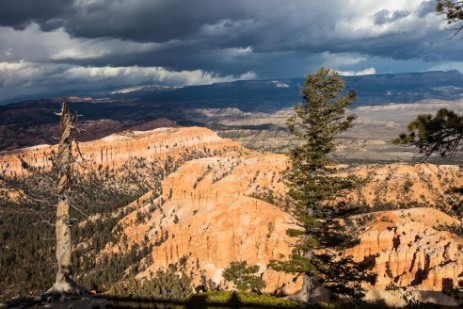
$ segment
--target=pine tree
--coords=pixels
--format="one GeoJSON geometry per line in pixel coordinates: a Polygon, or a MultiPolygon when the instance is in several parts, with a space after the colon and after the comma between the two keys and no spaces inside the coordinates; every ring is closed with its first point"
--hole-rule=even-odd
{"type": "Polygon", "coordinates": [[[463,1],[445,0],[437,0],[436,11],[439,14],[445,15],[445,18],[448,24],[453,24],[454,26],[450,30],[454,31],[454,36],[458,35],[463,29],[463,1]]]}
{"type": "Polygon", "coordinates": [[[274,262],[270,265],[277,270],[302,273],[304,279],[303,290],[294,298],[304,301],[316,301],[317,286],[321,284],[339,293],[346,293],[350,280],[357,281],[364,275],[358,271],[350,257],[336,257],[340,249],[353,245],[355,241],[345,233],[343,226],[338,219],[343,217],[351,210],[339,206],[335,200],[353,187],[355,180],[351,177],[334,177],[336,163],[331,157],[336,148],[336,137],[353,126],[355,114],[347,114],[348,108],[356,99],[356,93],[351,91],[344,95],[341,94],[345,87],[342,80],[337,73],[327,68],[322,68],[317,72],[306,76],[302,91],[303,104],[295,106],[295,113],[288,121],[289,132],[300,139],[302,143],[291,150],[289,156],[291,167],[285,174],[285,179],[289,189],[288,195],[292,203],[288,211],[296,221],[297,228],[287,230],[288,235],[297,237],[298,241],[294,245],[293,254],[288,262],[274,262]]]}
{"type": "MultiPolygon", "coordinates": [[[[463,140],[463,116],[446,108],[442,108],[435,115],[427,114],[418,115],[407,127],[408,133],[404,133],[392,142],[396,144],[411,146],[412,145],[416,147],[425,159],[437,152],[443,157],[452,156],[455,152],[459,152],[463,151],[463,145],[461,141],[463,140]]],[[[463,29],[463,1],[443,0],[437,0],[436,11],[439,14],[444,15],[448,24],[456,24],[455,28],[449,29],[455,31],[454,36],[458,35],[463,29]]]]}
{"type": "Polygon", "coordinates": [[[259,291],[265,287],[265,283],[259,275],[257,274],[259,270],[259,265],[252,265],[248,266],[246,261],[240,261],[238,262],[233,262],[225,269],[223,273],[223,277],[226,281],[233,282],[238,290],[243,291],[251,290],[252,291],[259,291]]]}
{"type": "Polygon", "coordinates": [[[436,115],[426,114],[419,115],[416,119],[409,123],[408,128],[408,133],[404,133],[392,142],[406,146],[414,145],[424,157],[426,159],[434,153],[438,153],[443,157],[451,156],[456,152],[463,152],[463,116],[453,111],[443,108],[438,111],[436,115]]]}

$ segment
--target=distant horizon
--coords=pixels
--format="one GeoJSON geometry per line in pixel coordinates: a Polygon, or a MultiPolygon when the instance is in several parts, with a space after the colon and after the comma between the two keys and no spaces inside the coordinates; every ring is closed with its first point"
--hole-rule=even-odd
{"type": "Polygon", "coordinates": [[[315,71],[320,67],[328,67],[347,76],[377,73],[382,74],[457,69],[463,72],[462,41],[457,38],[452,39],[452,33],[444,17],[436,12],[436,0],[341,1],[333,0],[328,3],[300,0],[263,0],[220,2],[213,0],[196,0],[194,6],[184,0],[174,1],[166,0],[152,1],[142,0],[120,1],[44,0],[38,1],[16,0],[0,2],[0,100],[4,102],[55,95],[91,93],[102,93],[139,85],[154,85],[176,87],[203,85],[240,80],[263,80],[302,76],[315,71]]]}
{"type": "MultiPolygon", "coordinates": [[[[151,87],[156,87],[165,88],[171,90],[180,89],[190,87],[206,86],[220,84],[232,83],[242,81],[275,81],[299,79],[303,79],[305,76],[293,77],[277,77],[261,79],[257,78],[251,79],[240,79],[229,81],[209,83],[208,84],[188,85],[176,87],[174,86],[162,86],[153,84],[145,85],[130,85],[126,87],[102,90],[94,92],[66,93],[68,94],[60,93],[46,93],[20,96],[16,97],[2,99],[0,96],[0,106],[18,103],[31,100],[32,101],[47,100],[62,97],[77,97],[81,98],[90,97],[94,99],[98,99],[108,97],[117,97],[117,92],[121,92],[120,95],[132,93],[136,92],[137,90],[121,93],[125,90],[133,88],[139,88],[139,90],[151,87]]],[[[463,76],[463,73],[457,69],[450,69],[448,70],[441,70],[423,71],[392,73],[380,73],[356,75],[343,75],[339,72],[338,72],[342,78],[350,78],[370,76],[394,75],[418,74],[439,72],[444,73],[449,73],[456,72],[463,76]]]]}

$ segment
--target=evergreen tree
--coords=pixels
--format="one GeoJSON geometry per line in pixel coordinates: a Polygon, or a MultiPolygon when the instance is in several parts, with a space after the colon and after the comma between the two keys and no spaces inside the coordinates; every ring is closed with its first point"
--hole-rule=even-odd
{"type": "Polygon", "coordinates": [[[463,146],[462,142],[463,136],[463,116],[459,115],[453,111],[443,108],[438,111],[436,115],[426,114],[419,115],[416,119],[409,123],[407,128],[408,132],[402,134],[392,142],[396,144],[411,146],[415,146],[422,155],[426,158],[437,152],[443,157],[447,157],[457,152],[463,151],[463,146]]]}
{"type": "Polygon", "coordinates": [[[226,281],[233,282],[237,288],[241,291],[245,291],[250,290],[255,291],[259,291],[265,287],[265,282],[256,274],[259,270],[259,265],[248,266],[246,261],[241,261],[239,262],[233,262],[225,269],[223,273],[223,277],[226,281]]]}
{"type": "MultiPolygon", "coordinates": [[[[450,156],[456,152],[463,151],[463,146],[461,142],[463,137],[463,117],[454,111],[443,108],[438,111],[436,115],[426,114],[418,115],[416,119],[409,123],[407,129],[409,133],[404,133],[392,142],[403,145],[414,146],[427,158],[434,153],[438,153],[443,157],[450,156]]],[[[436,13],[444,15],[448,23],[457,25],[452,29],[456,36],[463,28],[463,1],[443,0],[437,0],[436,13]]]]}
{"type": "Polygon", "coordinates": [[[363,273],[353,269],[356,264],[348,257],[338,256],[339,250],[353,245],[356,241],[347,236],[339,219],[345,216],[350,210],[337,204],[336,199],[353,187],[355,180],[351,177],[335,177],[331,174],[336,172],[335,163],[331,156],[336,148],[336,136],[351,128],[356,117],[354,114],[347,114],[348,108],[356,99],[356,93],[351,91],[344,95],[341,94],[345,87],[342,80],[337,73],[327,68],[322,68],[317,72],[306,76],[302,91],[303,104],[295,106],[295,114],[288,121],[289,132],[303,142],[291,150],[289,156],[291,167],[284,176],[289,189],[288,195],[292,202],[288,212],[296,219],[297,228],[287,230],[288,235],[297,237],[298,241],[295,245],[291,258],[288,262],[273,261],[271,266],[278,270],[302,273],[304,280],[303,288],[296,298],[303,301],[316,301],[317,286],[321,284],[339,293],[349,293],[349,282],[359,280],[363,273]]]}
{"type": "Polygon", "coordinates": [[[463,22],[462,24],[463,16],[463,1],[443,0],[437,0],[436,10],[438,14],[445,15],[446,20],[449,25],[452,24],[457,25],[450,29],[454,31],[454,36],[459,34],[463,28],[463,22]]]}

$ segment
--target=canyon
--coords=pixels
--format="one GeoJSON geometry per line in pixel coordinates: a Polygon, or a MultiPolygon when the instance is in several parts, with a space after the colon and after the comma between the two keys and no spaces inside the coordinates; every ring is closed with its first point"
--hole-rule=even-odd
{"type": "MultiPolygon", "coordinates": [[[[247,148],[284,154],[298,142],[287,133],[286,119],[292,114],[292,107],[301,102],[300,91],[303,78],[284,78],[271,80],[251,80],[178,88],[138,87],[81,97],[75,96],[67,98],[71,107],[79,116],[77,126],[81,132],[74,137],[81,142],[99,139],[110,134],[128,130],[152,130],[160,127],[195,126],[206,127],[216,132],[223,138],[231,138],[247,148]]],[[[410,163],[419,161],[412,149],[392,145],[392,140],[404,131],[409,121],[420,114],[431,114],[442,108],[448,108],[458,112],[463,108],[461,93],[463,86],[463,75],[457,71],[437,72],[385,74],[345,77],[346,89],[357,90],[357,99],[350,111],[358,116],[354,127],[339,137],[338,155],[348,161],[389,163],[398,162],[410,163]]],[[[29,100],[0,106],[0,150],[12,150],[45,143],[52,144],[57,142],[58,130],[58,118],[55,114],[60,108],[63,97],[29,100]]],[[[446,163],[437,157],[431,157],[434,163],[446,163]]],[[[458,153],[453,162],[459,162],[461,158],[458,153]]]]}
{"type": "MultiPolygon", "coordinates": [[[[135,263],[138,270],[134,275],[137,280],[149,279],[160,269],[166,269],[174,265],[193,278],[193,286],[202,286],[206,281],[210,288],[234,288],[222,278],[221,273],[231,262],[245,260],[250,264],[259,266],[259,273],[267,285],[263,292],[290,295],[296,293],[301,286],[301,279],[295,275],[277,272],[267,267],[271,259],[288,259],[295,239],[286,234],[287,229],[294,226],[294,220],[284,211],[288,204],[283,174],[289,167],[286,155],[249,150],[233,140],[220,138],[214,131],[200,127],[156,128],[149,131],[127,131],[110,135],[95,141],[80,142],[74,150],[80,153],[74,166],[85,175],[94,171],[109,169],[117,173],[139,173],[138,178],[153,182],[150,189],[129,204],[113,211],[110,216],[119,218],[110,232],[118,235],[91,258],[98,261],[119,253],[127,253],[131,248],[147,246],[153,249],[135,263]]],[[[359,212],[346,219],[346,223],[359,238],[361,243],[343,252],[358,261],[369,259],[374,261],[371,271],[377,275],[376,283],[363,286],[372,291],[452,291],[463,278],[463,241],[458,208],[462,200],[451,188],[463,186],[463,171],[456,165],[408,164],[386,164],[345,165],[339,167],[339,175],[356,175],[361,183],[345,200],[359,206],[359,212]]],[[[0,153],[0,172],[3,177],[26,178],[35,172],[51,170],[56,145],[41,145],[0,153]]],[[[14,199],[23,194],[0,181],[0,187],[6,198],[14,199]]],[[[80,226],[96,220],[102,215],[96,215],[82,220],[80,226]]],[[[84,240],[76,244],[76,248],[89,246],[91,240],[84,240]]]]}

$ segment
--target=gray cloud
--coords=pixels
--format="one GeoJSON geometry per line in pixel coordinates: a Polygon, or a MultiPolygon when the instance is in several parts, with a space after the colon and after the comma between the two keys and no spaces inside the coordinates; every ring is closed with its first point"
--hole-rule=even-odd
{"type": "Polygon", "coordinates": [[[398,11],[390,12],[389,10],[385,9],[375,13],[373,17],[374,19],[374,23],[377,25],[383,25],[387,23],[391,23],[399,19],[406,17],[411,13],[407,11],[398,11]]]}
{"type": "MultiPolygon", "coordinates": [[[[12,1],[0,1],[0,65],[12,67],[18,63],[27,63],[37,71],[43,70],[42,80],[33,74],[26,83],[29,90],[39,84],[45,89],[46,79],[55,82],[56,75],[63,79],[63,88],[69,77],[64,74],[70,68],[88,68],[83,75],[73,76],[73,83],[96,87],[95,80],[107,87],[128,86],[138,83],[163,83],[155,68],[161,68],[168,72],[183,72],[184,76],[200,71],[204,82],[246,76],[247,72],[253,72],[260,78],[300,76],[322,64],[344,71],[361,71],[375,67],[372,58],[378,63],[397,64],[392,70],[400,71],[407,67],[427,68],[439,66],[446,61],[461,62],[463,55],[459,51],[461,40],[448,40],[450,33],[445,30],[445,22],[434,11],[435,1],[410,0],[368,1],[356,0],[347,5],[345,1],[267,0],[236,0],[227,2],[214,0],[117,0],[16,0],[12,1]],[[104,81],[91,75],[91,68],[125,68],[144,68],[139,70],[157,77],[144,79],[139,75],[122,74],[104,81]],[[78,82],[79,77],[91,80],[90,85],[78,82]],[[414,65],[405,65],[406,60],[414,65]]],[[[8,80],[8,85],[3,85],[2,92],[6,94],[17,81],[18,85],[25,81],[17,74],[0,69],[0,82],[8,80]]],[[[172,79],[171,83],[186,84],[193,83],[191,79],[172,79]]]]}
{"type": "Polygon", "coordinates": [[[416,11],[418,17],[422,18],[429,14],[435,14],[435,10],[437,3],[436,1],[423,1],[418,7],[416,11]]]}
{"type": "MultiPolygon", "coordinates": [[[[355,23],[361,10],[371,10],[371,6],[358,1],[357,5],[346,6],[345,1],[339,0],[322,3],[300,0],[289,1],[275,0],[238,0],[226,2],[213,0],[163,0],[159,1],[145,0],[76,0],[72,1],[44,0],[39,1],[27,0],[16,0],[12,4],[4,2],[0,3],[0,25],[23,29],[28,23],[36,22],[42,30],[49,31],[63,27],[72,37],[89,39],[114,38],[127,41],[164,43],[174,41],[180,41],[187,45],[202,45],[206,48],[251,47],[256,51],[266,52],[283,51],[316,47],[329,48],[331,39],[340,40],[331,44],[342,44],[345,34],[342,24],[350,22],[355,23]]],[[[380,9],[373,13],[375,26],[395,22],[412,14],[404,9],[380,9]]],[[[431,1],[424,1],[416,7],[415,18],[424,17],[423,12],[429,9],[431,1]]],[[[387,36],[387,33],[377,33],[375,37],[387,36]]],[[[368,39],[368,33],[364,34],[359,40],[368,39]]],[[[365,31],[368,27],[356,30],[365,31]]]]}
{"type": "Polygon", "coordinates": [[[40,1],[32,0],[20,0],[18,1],[0,1],[0,25],[12,27],[16,29],[23,29],[32,22],[35,22],[41,25],[44,30],[52,30],[64,24],[63,16],[68,16],[71,12],[74,0],[44,0],[40,1]]]}

